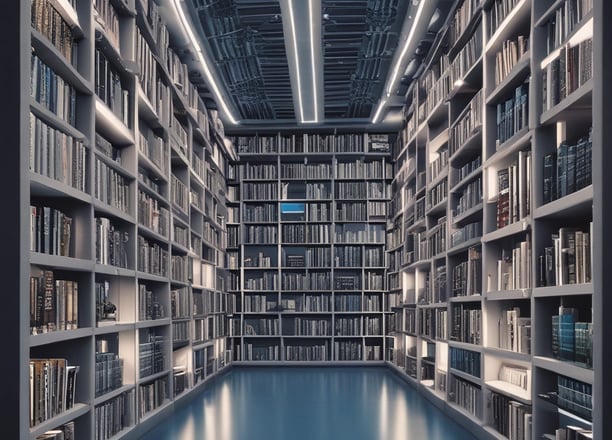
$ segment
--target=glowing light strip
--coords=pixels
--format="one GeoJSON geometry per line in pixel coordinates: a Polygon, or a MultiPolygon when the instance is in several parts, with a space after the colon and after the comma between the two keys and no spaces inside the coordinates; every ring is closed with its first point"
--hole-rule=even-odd
{"type": "Polygon", "coordinates": [[[288,3],[289,9],[290,21],[292,33],[292,40],[296,67],[298,98],[300,114],[300,121],[304,123],[304,115],[302,99],[301,86],[300,88],[301,83],[300,68],[298,53],[297,44],[295,24],[293,11],[292,0],[289,0],[288,3]]]}
{"type": "Polygon", "coordinates": [[[309,42],[310,46],[311,64],[311,70],[312,76],[313,88],[312,95],[313,93],[314,117],[314,121],[303,121],[306,122],[318,122],[318,107],[316,71],[315,64],[314,34],[314,24],[313,16],[314,18],[313,7],[313,1],[309,0],[309,12],[310,34],[310,38],[309,42]]]}
{"type": "MultiPolygon", "coordinates": [[[[391,79],[388,84],[386,95],[387,98],[391,96],[391,91],[394,87],[395,82],[399,74],[400,67],[403,63],[404,58],[413,39],[417,24],[422,14],[426,0],[420,0],[420,2],[412,25],[401,53],[395,65],[391,79]]],[[[379,104],[371,123],[376,124],[387,101],[386,99],[382,99],[379,104]]]]}
{"type": "Polygon", "coordinates": [[[372,120],[372,123],[375,124],[377,123],[383,109],[386,104],[387,100],[386,99],[382,99],[379,103],[378,107],[372,120]]]}
{"type": "Polygon", "coordinates": [[[204,70],[204,72],[212,89],[226,116],[232,124],[238,124],[238,121],[234,117],[226,104],[210,70],[206,61],[203,56],[202,50],[185,14],[180,4],[179,5],[180,0],[174,0],[174,5],[183,27],[195,49],[197,57],[204,70]]]}
{"type": "Polygon", "coordinates": [[[420,0],[420,2],[412,25],[410,31],[403,48],[397,63],[394,69],[392,77],[387,90],[387,96],[390,96],[391,90],[392,90],[399,74],[399,68],[402,63],[407,51],[409,46],[413,39],[417,24],[421,16],[426,0],[420,0]]]}

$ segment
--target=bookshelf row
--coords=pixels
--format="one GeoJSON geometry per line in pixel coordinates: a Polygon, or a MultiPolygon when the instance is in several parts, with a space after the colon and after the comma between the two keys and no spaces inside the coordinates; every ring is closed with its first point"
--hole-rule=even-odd
{"type": "Polygon", "coordinates": [[[424,71],[407,90],[403,126],[393,147],[395,174],[386,227],[388,301],[395,314],[388,327],[394,344],[386,354],[388,361],[435,402],[445,402],[459,414],[467,417],[486,437],[519,439],[560,438],[578,425],[587,434],[592,427],[593,345],[593,248],[592,121],[593,3],[587,0],[535,1],[529,0],[459,1],[424,64],[424,71]]]}
{"type": "Polygon", "coordinates": [[[23,149],[29,186],[29,232],[29,285],[21,294],[30,316],[28,351],[30,401],[29,438],[53,438],[60,430],[66,438],[118,438],[137,432],[142,423],[223,369],[231,362],[228,315],[235,309],[235,297],[226,290],[224,265],[226,242],[226,172],[236,156],[226,142],[219,116],[204,104],[195,85],[188,80],[188,70],[171,44],[163,12],[155,1],[140,0],[129,1],[33,0],[27,25],[31,27],[28,56],[30,71],[28,140],[23,149]]]}

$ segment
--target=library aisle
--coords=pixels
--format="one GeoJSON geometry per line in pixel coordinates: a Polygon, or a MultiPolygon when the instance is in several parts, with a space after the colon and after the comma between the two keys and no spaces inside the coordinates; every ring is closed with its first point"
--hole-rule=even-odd
{"type": "Polygon", "coordinates": [[[162,420],[140,440],[211,439],[237,440],[326,439],[342,440],[379,439],[392,440],[435,439],[471,440],[475,437],[441,412],[412,387],[407,386],[389,369],[381,367],[269,367],[236,367],[213,382],[187,405],[176,410],[171,419],[162,420]]]}

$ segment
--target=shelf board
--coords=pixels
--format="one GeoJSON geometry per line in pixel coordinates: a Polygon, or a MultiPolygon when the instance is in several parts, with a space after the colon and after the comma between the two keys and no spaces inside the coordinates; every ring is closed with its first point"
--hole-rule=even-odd
{"type": "Polygon", "coordinates": [[[120,395],[125,392],[132,390],[136,386],[133,384],[126,384],[114,390],[108,392],[100,396],[94,398],[93,403],[94,406],[97,406],[111,399],[120,395]]]}
{"type": "Polygon", "coordinates": [[[87,81],[81,74],[43,34],[32,28],[31,31],[31,45],[37,55],[60,76],[77,90],[77,91],[86,95],[93,95],[93,86],[90,81],[87,81]]]}
{"type": "Polygon", "coordinates": [[[554,17],[557,9],[561,8],[565,4],[566,0],[555,0],[552,4],[537,20],[534,27],[541,27],[547,24],[548,20],[554,17]]]}
{"type": "Polygon", "coordinates": [[[446,210],[446,206],[448,202],[448,197],[445,197],[445,198],[435,205],[426,210],[425,213],[426,216],[434,216],[443,212],[446,210]]]}
{"type": "Polygon", "coordinates": [[[484,347],[484,354],[502,358],[509,359],[513,361],[523,362],[527,362],[527,363],[531,361],[531,355],[527,354],[499,348],[495,347],[484,347]]]}
{"type": "Polygon", "coordinates": [[[530,22],[531,4],[531,0],[520,0],[512,9],[511,11],[499,25],[495,31],[485,44],[485,52],[497,51],[502,42],[510,38],[515,30],[514,24],[518,22],[530,22]]]}
{"type": "Polygon", "coordinates": [[[558,374],[566,376],[592,385],[594,382],[594,373],[592,369],[585,368],[573,363],[551,358],[539,356],[533,356],[533,365],[536,367],[548,370],[558,374]]]}
{"type": "Polygon", "coordinates": [[[101,132],[112,142],[121,145],[134,145],[134,138],[131,130],[111,111],[109,107],[96,96],[95,101],[96,129],[102,128],[101,132]]]}
{"type": "Polygon", "coordinates": [[[449,193],[458,193],[460,189],[461,189],[468,184],[474,180],[478,177],[482,175],[483,167],[479,166],[478,168],[468,174],[459,181],[450,189],[449,193]]]}
{"type": "MultiPolygon", "coordinates": [[[[458,225],[463,224],[463,223],[473,219],[479,213],[483,210],[483,203],[482,201],[477,204],[471,208],[460,214],[452,217],[452,225],[458,225]]],[[[482,216],[479,217],[482,218],[482,216]]]]}
{"type": "Polygon", "coordinates": [[[427,188],[428,190],[433,188],[434,187],[448,176],[449,172],[449,168],[448,164],[446,165],[445,165],[443,170],[439,172],[439,174],[428,183],[427,184],[427,188]]]}
{"type": "Polygon", "coordinates": [[[137,270],[136,272],[136,276],[137,276],[139,280],[147,281],[151,281],[164,283],[168,283],[169,279],[165,276],[162,276],[148,273],[137,270]]]}
{"type": "Polygon", "coordinates": [[[452,303],[456,303],[475,302],[482,302],[484,296],[480,295],[467,295],[465,296],[457,296],[449,298],[449,302],[452,303]]]}
{"type": "Polygon", "coordinates": [[[30,171],[29,175],[30,185],[30,194],[36,196],[59,198],[64,198],[69,197],[85,203],[91,203],[93,199],[91,195],[80,191],[64,183],[30,171]]]}
{"type": "Polygon", "coordinates": [[[592,283],[586,283],[582,284],[572,284],[557,286],[542,287],[538,287],[533,289],[533,296],[537,298],[556,297],[562,296],[579,295],[592,295],[594,291],[592,283]]]}
{"type": "Polygon", "coordinates": [[[113,333],[118,333],[126,331],[133,331],[135,328],[135,322],[129,323],[116,322],[108,325],[100,325],[100,323],[96,324],[99,326],[94,328],[94,334],[99,335],[113,333]]]}
{"type": "Polygon", "coordinates": [[[514,300],[527,299],[531,297],[531,288],[526,288],[524,289],[511,290],[501,291],[491,291],[486,293],[486,297],[487,301],[493,301],[514,300]]]}
{"type": "Polygon", "coordinates": [[[72,29],[74,37],[78,39],[84,35],[84,33],[79,21],[78,15],[76,11],[73,7],[68,0],[50,0],[49,2],[53,7],[62,17],[72,29]]]}
{"type": "Polygon", "coordinates": [[[138,117],[146,121],[146,125],[152,128],[162,129],[168,133],[168,128],[162,123],[156,111],[143,90],[141,84],[137,80],[136,85],[137,85],[138,105],[138,117]]]}
{"type": "Polygon", "coordinates": [[[524,404],[531,405],[531,394],[526,390],[520,387],[501,380],[493,380],[489,381],[485,381],[485,385],[491,390],[501,393],[514,398],[524,404]]]}
{"type": "Polygon", "coordinates": [[[80,131],[43,106],[33,98],[30,98],[30,109],[32,113],[48,125],[58,129],[63,132],[73,137],[82,141],[87,145],[88,143],[88,137],[80,131]]]}
{"type": "Polygon", "coordinates": [[[533,218],[538,219],[546,217],[552,218],[575,217],[585,214],[592,215],[593,199],[593,185],[588,186],[564,197],[548,203],[535,209],[533,218]]]}
{"type": "Polygon", "coordinates": [[[491,167],[491,165],[497,163],[511,155],[518,152],[521,149],[530,143],[532,134],[528,127],[525,127],[516,133],[509,139],[499,146],[493,155],[486,160],[483,166],[486,168],[491,167]]]}
{"type": "Polygon", "coordinates": [[[487,233],[482,236],[482,242],[486,243],[521,233],[530,229],[531,227],[531,221],[530,217],[525,217],[525,218],[514,223],[497,230],[487,233]]]}
{"type": "Polygon", "coordinates": [[[75,403],[73,408],[67,410],[54,417],[44,421],[41,423],[29,429],[29,434],[30,438],[34,438],[49,430],[53,429],[88,413],[91,409],[90,405],[82,403],[75,403]]]}
{"type": "Polygon", "coordinates": [[[92,204],[96,213],[106,214],[121,220],[127,223],[134,224],[136,220],[132,215],[112,206],[105,203],[98,199],[94,198],[92,204]]]}
{"type": "Polygon", "coordinates": [[[133,269],[122,268],[110,265],[95,263],[94,269],[96,273],[104,274],[114,276],[130,277],[134,277],[137,272],[133,269]]]}
{"type": "MultiPolygon", "coordinates": [[[[170,317],[166,318],[163,318],[147,320],[141,320],[135,323],[135,327],[138,329],[157,327],[170,325],[172,321],[170,317]]],[[[155,375],[162,375],[165,373],[158,373],[155,375]]],[[[148,376],[146,380],[151,380],[148,376]]]]}
{"type": "Polygon", "coordinates": [[[80,328],[74,330],[56,331],[35,335],[30,335],[30,347],[34,347],[72,340],[87,337],[92,335],[92,328],[88,327],[80,328]]]}
{"type": "Polygon", "coordinates": [[[481,89],[483,62],[483,56],[481,53],[468,69],[461,78],[459,78],[455,84],[451,84],[451,89],[445,100],[449,101],[462,94],[474,94],[481,89]]]}
{"type": "Polygon", "coordinates": [[[530,50],[527,50],[517,62],[506,76],[488,95],[485,101],[487,105],[493,105],[501,100],[503,96],[506,96],[517,87],[524,82],[525,79],[528,75],[530,70],[531,54],[530,50]]]}
{"type": "Polygon", "coordinates": [[[575,118],[577,111],[582,110],[586,112],[592,112],[592,97],[594,80],[591,78],[585,83],[566,97],[560,102],[551,108],[543,112],[540,117],[540,124],[545,125],[567,120],[571,118],[575,118]]]}
{"type": "Polygon", "coordinates": [[[450,340],[448,342],[449,347],[453,347],[475,352],[483,353],[483,346],[481,345],[473,344],[469,343],[450,340]]]}
{"type": "Polygon", "coordinates": [[[449,57],[450,59],[454,59],[454,58],[470,39],[481,22],[482,11],[483,5],[481,0],[472,12],[472,15],[469,19],[462,32],[456,39],[448,51],[449,57]]]}
{"type": "Polygon", "coordinates": [[[450,368],[448,372],[448,373],[461,378],[469,381],[475,384],[481,385],[482,383],[482,379],[460,370],[452,368],[450,368]]]}
{"type": "Polygon", "coordinates": [[[73,271],[83,271],[88,272],[93,271],[95,263],[91,260],[70,257],[58,256],[35,252],[30,252],[30,263],[34,265],[47,266],[52,267],[55,269],[61,269],[73,271]]]}
{"type": "Polygon", "coordinates": [[[466,162],[465,158],[472,158],[482,154],[482,125],[477,126],[473,132],[452,155],[449,160],[450,166],[456,166],[459,162],[462,166],[466,162]]]}
{"type": "Polygon", "coordinates": [[[138,224],[138,234],[140,234],[146,237],[147,238],[153,239],[165,245],[169,244],[168,243],[168,237],[161,234],[155,231],[154,231],[146,226],[139,223],[138,224]]]}
{"type": "Polygon", "coordinates": [[[540,66],[543,69],[555,59],[559,57],[561,48],[562,47],[567,45],[574,46],[585,40],[593,37],[593,11],[591,10],[582,20],[581,24],[574,29],[567,37],[565,41],[557,48],[552,51],[541,61],[540,66]]]}

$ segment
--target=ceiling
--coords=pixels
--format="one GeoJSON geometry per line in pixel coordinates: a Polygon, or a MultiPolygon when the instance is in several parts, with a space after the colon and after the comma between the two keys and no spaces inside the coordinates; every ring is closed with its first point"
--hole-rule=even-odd
{"type": "Polygon", "coordinates": [[[436,35],[447,19],[454,0],[161,0],[161,7],[180,57],[189,65],[191,78],[208,105],[218,109],[227,131],[303,126],[381,128],[397,126],[406,91],[414,76],[418,74],[436,35]]]}

